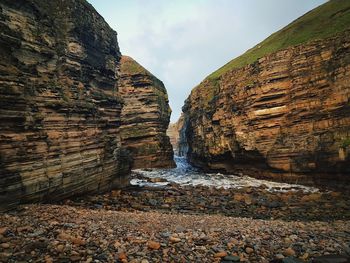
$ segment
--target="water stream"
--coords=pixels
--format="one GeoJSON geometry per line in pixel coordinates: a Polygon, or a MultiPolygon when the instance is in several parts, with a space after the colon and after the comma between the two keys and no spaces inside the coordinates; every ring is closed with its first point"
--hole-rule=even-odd
{"type": "Polygon", "coordinates": [[[134,170],[134,177],[131,181],[132,186],[133,185],[156,187],[163,187],[172,182],[184,186],[208,186],[218,188],[226,188],[224,189],[232,188],[255,187],[260,187],[265,186],[270,191],[278,191],[282,192],[289,191],[297,191],[301,190],[307,192],[318,192],[317,188],[294,184],[282,183],[256,179],[248,176],[226,175],[219,173],[207,173],[195,168],[188,163],[185,157],[174,156],[177,167],[172,169],[142,169],[134,170]],[[164,180],[158,180],[160,182],[155,182],[156,180],[151,181],[146,179],[156,179],[156,178],[164,180]]]}

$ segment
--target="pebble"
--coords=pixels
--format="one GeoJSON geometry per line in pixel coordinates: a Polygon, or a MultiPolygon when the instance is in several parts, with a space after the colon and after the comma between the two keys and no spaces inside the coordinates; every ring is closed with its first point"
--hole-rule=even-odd
{"type": "Polygon", "coordinates": [[[7,227],[4,227],[0,228],[0,235],[4,235],[9,229],[7,227]]]}
{"type": "Polygon", "coordinates": [[[295,254],[295,251],[290,247],[288,248],[283,251],[283,255],[287,257],[290,256],[295,256],[296,252],[295,254]]]}
{"type": "Polygon", "coordinates": [[[225,251],[221,251],[214,254],[215,259],[216,258],[222,258],[227,256],[227,252],[225,251]]]}
{"type": "Polygon", "coordinates": [[[2,243],[0,246],[5,249],[10,248],[10,244],[6,243],[2,243]]]}
{"type": "Polygon", "coordinates": [[[173,243],[177,243],[181,241],[181,239],[177,237],[171,236],[169,239],[169,241],[173,243]]]}
{"type": "Polygon", "coordinates": [[[250,254],[254,252],[254,249],[249,247],[248,246],[245,250],[247,254],[250,254]]]}
{"type": "Polygon", "coordinates": [[[167,188],[157,189],[133,188],[103,195],[89,196],[57,205],[27,205],[27,209],[0,215],[1,228],[0,241],[0,262],[26,262],[30,259],[34,262],[82,262],[107,262],[115,260],[132,263],[163,262],[256,262],[265,263],[273,260],[277,262],[292,263],[300,262],[295,256],[300,254],[300,259],[305,261],[313,259],[318,256],[345,251],[339,244],[349,244],[347,232],[350,227],[350,216],[346,210],[350,206],[348,195],[344,194],[333,196],[325,192],[320,196],[311,196],[302,192],[284,193],[272,193],[265,189],[256,188],[246,189],[230,189],[222,190],[200,186],[180,188],[177,184],[172,184],[167,188]],[[300,202],[303,196],[308,196],[312,205],[300,202]],[[5,243],[9,244],[11,249],[5,249],[1,245],[5,243]],[[167,199],[170,205],[166,207],[162,206],[167,199]],[[325,210],[325,204],[332,205],[325,210]],[[273,201],[280,205],[273,206],[273,201]]]}
{"type": "Polygon", "coordinates": [[[161,247],[160,243],[153,241],[148,241],[148,248],[150,249],[157,250],[161,247]]]}
{"type": "Polygon", "coordinates": [[[240,261],[240,257],[236,256],[226,256],[222,259],[226,261],[239,262],[240,261]]]}

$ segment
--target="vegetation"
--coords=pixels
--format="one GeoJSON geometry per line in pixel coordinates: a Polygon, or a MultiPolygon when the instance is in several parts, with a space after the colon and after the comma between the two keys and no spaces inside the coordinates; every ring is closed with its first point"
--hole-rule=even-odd
{"type": "Polygon", "coordinates": [[[232,69],[239,68],[252,63],[258,59],[266,55],[288,47],[308,42],[312,40],[321,39],[329,37],[350,28],[350,1],[346,0],[332,0],[307,13],[279,31],[275,33],[242,55],[234,59],[207,77],[208,79],[217,80],[222,75],[232,69]]]}
{"type": "Polygon", "coordinates": [[[343,140],[342,143],[342,148],[348,148],[346,147],[350,146],[350,138],[347,138],[343,140]]]}
{"type": "Polygon", "coordinates": [[[152,75],[151,73],[147,71],[147,70],[134,60],[132,58],[125,56],[123,56],[122,59],[123,60],[121,64],[121,71],[122,73],[133,74],[141,74],[152,75]]]}

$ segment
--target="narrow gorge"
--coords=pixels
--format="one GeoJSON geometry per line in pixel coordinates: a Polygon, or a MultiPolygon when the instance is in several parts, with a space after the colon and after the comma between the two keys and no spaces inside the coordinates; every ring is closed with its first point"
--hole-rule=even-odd
{"type": "Polygon", "coordinates": [[[350,0],[193,1],[133,0],[108,1],[92,0],[0,0],[0,262],[159,263],[175,262],[192,263],[346,263],[350,261],[350,0]],[[235,54],[239,53],[289,22],[285,27],[206,77],[200,84],[193,88],[206,74],[235,54]]]}

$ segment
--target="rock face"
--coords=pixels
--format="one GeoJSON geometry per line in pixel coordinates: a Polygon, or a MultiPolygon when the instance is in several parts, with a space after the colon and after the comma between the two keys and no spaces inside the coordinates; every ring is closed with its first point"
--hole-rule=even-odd
{"type": "Polygon", "coordinates": [[[300,175],[333,178],[340,174],[343,179],[349,179],[350,171],[350,31],[346,31],[333,37],[287,48],[263,57],[254,63],[225,73],[217,82],[206,80],[193,90],[184,107],[185,115],[188,119],[186,135],[189,146],[189,160],[196,165],[211,169],[218,169],[230,172],[241,170],[254,176],[263,176],[289,178],[300,175]]]}
{"type": "Polygon", "coordinates": [[[181,115],[177,122],[175,123],[171,123],[168,128],[167,133],[167,134],[169,137],[175,154],[178,155],[179,155],[179,147],[180,131],[184,124],[183,125],[184,116],[182,113],[181,115]]]}
{"type": "Polygon", "coordinates": [[[120,55],[116,34],[103,19],[85,0],[53,0],[49,1],[35,0],[2,0],[0,4],[1,33],[0,38],[0,156],[0,211],[22,202],[59,199],[87,192],[103,191],[117,184],[122,184],[124,176],[129,170],[129,161],[121,146],[119,127],[121,122],[120,118],[122,106],[120,96],[117,92],[117,71],[120,55]]]}
{"type": "Polygon", "coordinates": [[[133,168],[167,168],[176,166],[173,160],[173,152],[169,137],[165,134],[169,124],[171,110],[168,103],[167,92],[162,82],[145,69],[130,57],[123,56],[121,60],[120,70],[119,91],[124,101],[125,105],[122,111],[122,119],[121,134],[123,146],[130,151],[133,159],[133,168]]]}
{"type": "Polygon", "coordinates": [[[180,156],[186,156],[188,151],[188,147],[186,139],[185,132],[187,125],[185,125],[185,121],[187,121],[184,114],[181,114],[180,118],[179,119],[176,123],[170,124],[167,133],[169,137],[174,150],[174,153],[180,156]]]}

